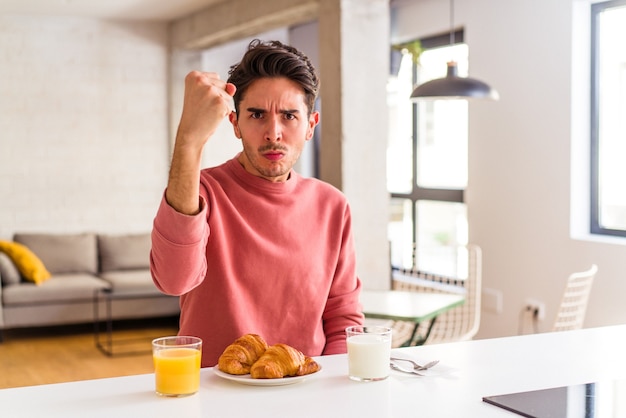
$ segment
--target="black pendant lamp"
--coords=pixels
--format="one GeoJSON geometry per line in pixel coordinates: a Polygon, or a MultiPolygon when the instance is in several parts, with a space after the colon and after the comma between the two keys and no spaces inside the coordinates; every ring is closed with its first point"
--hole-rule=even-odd
{"type": "MultiPolygon", "coordinates": [[[[416,87],[413,91],[410,97],[414,100],[437,99],[468,99],[472,98],[498,100],[499,96],[498,92],[487,84],[479,80],[467,77],[459,77],[457,64],[454,60],[447,63],[447,74],[445,78],[431,80],[416,87]]],[[[450,44],[454,45],[454,26],[453,22],[454,12],[454,1],[450,0],[450,44]]]]}

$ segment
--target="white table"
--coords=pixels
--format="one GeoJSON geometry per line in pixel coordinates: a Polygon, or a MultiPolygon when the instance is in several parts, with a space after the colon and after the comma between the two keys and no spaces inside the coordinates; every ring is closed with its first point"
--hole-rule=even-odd
{"type": "Polygon", "coordinates": [[[424,337],[418,340],[417,345],[424,343],[436,321],[437,316],[446,311],[464,303],[466,297],[462,294],[454,294],[392,290],[362,290],[360,297],[364,315],[369,318],[388,319],[398,321],[406,321],[415,323],[411,336],[402,346],[409,346],[414,339],[420,323],[431,320],[430,325],[424,337]]]}
{"type": "Polygon", "coordinates": [[[394,372],[387,380],[369,383],[354,382],[347,378],[347,359],[345,354],[315,358],[324,367],[319,373],[302,382],[287,386],[267,387],[247,386],[221,379],[209,368],[202,370],[200,392],[190,397],[177,399],[159,398],[153,392],[153,374],[0,390],[1,415],[12,418],[31,417],[133,417],[169,418],[246,417],[401,417],[406,416],[439,417],[515,417],[519,416],[482,401],[483,396],[579,384],[602,380],[626,379],[626,325],[574,331],[395,349],[394,353],[419,360],[440,359],[440,363],[426,377],[415,377],[394,372]]]}

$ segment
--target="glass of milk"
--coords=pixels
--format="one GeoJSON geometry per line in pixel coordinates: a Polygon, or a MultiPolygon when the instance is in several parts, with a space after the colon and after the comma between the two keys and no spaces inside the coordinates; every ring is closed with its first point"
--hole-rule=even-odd
{"type": "Polygon", "coordinates": [[[349,371],[348,372],[350,379],[364,382],[383,380],[389,377],[392,334],[392,329],[387,327],[379,326],[350,326],[346,330],[349,371]]]}

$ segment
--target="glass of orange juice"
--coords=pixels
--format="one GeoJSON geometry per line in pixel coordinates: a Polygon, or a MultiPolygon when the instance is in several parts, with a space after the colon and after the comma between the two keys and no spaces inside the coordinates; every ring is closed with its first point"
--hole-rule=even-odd
{"type": "Polygon", "coordinates": [[[201,338],[190,336],[169,336],[156,339],[152,341],[156,392],[159,396],[176,397],[187,396],[195,393],[199,390],[202,343],[201,338]]]}

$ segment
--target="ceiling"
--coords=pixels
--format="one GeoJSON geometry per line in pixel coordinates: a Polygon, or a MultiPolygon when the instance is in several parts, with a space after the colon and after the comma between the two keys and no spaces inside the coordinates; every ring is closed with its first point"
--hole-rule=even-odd
{"type": "Polygon", "coordinates": [[[160,21],[167,21],[175,19],[191,14],[208,6],[229,0],[0,0],[0,14],[8,13],[29,14],[38,14],[62,16],[73,16],[104,19],[141,20],[160,21]]]}

